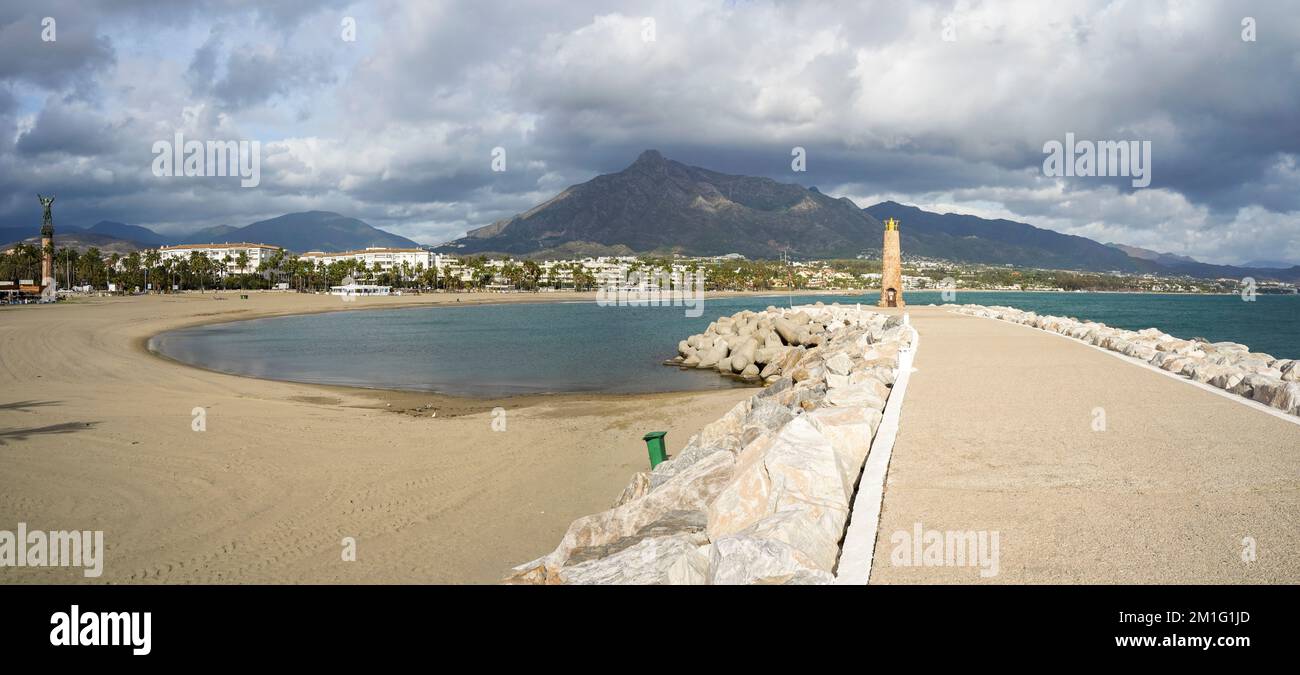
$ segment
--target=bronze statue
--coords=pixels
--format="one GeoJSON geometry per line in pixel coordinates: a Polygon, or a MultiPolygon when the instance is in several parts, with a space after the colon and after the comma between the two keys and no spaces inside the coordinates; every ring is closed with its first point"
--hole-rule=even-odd
{"type": "Polygon", "coordinates": [[[43,221],[41,232],[42,236],[51,236],[53,233],[53,227],[51,211],[51,207],[55,200],[55,196],[44,197],[38,193],[37,198],[44,208],[43,221]]]}

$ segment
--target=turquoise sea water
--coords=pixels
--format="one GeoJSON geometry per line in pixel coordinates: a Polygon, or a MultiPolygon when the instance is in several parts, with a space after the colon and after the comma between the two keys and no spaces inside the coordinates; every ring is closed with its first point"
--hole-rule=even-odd
{"type": "MultiPolygon", "coordinates": [[[[429,391],[471,396],[582,391],[620,393],[726,388],[739,385],[710,371],[683,371],[660,364],[676,354],[677,341],[702,330],[718,316],[788,304],[787,296],[707,299],[702,317],[688,318],[681,307],[601,307],[592,302],[487,305],[343,312],[253,320],[174,331],[154,338],[153,349],[183,362],[229,373],[301,382],[429,391]]],[[[1196,296],[1066,293],[1010,293],[959,291],[956,302],[1012,306],[1041,313],[1089,319],[1128,329],[1156,327],[1182,338],[1203,337],[1212,341],[1231,340],[1278,357],[1300,358],[1300,296],[1257,296],[1256,302],[1244,302],[1237,296],[1196,296]]],[[[871,304],[876,298],[860,295],[795,297],[795,305],[814,301],[871,304]]],[[[912,292],[906,297],[911,305],[942,304],[939,292],[912,292]]]]}

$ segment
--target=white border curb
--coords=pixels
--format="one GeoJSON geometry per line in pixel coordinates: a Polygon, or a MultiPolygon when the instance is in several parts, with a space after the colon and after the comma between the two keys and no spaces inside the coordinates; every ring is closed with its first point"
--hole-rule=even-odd
{"type": "Polygon", "coordinates": [[[850,514],[850,519],[837,567],[835,585],[864,585],[869,582],[883,501],[884,484],[900,423],[901,411],[916,352],[919,348],[919,333],[911,325],[909,316],[904,313],[904,321],[912,331],[912,342],[910,348],[899,353],[898,374],[885,407],[881,424],[878,428],[867,457],[850,514]]]}

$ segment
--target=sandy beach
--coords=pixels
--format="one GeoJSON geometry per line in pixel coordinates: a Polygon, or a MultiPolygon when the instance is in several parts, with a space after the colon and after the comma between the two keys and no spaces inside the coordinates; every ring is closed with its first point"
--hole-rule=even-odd
{"type": "MultiPolygon", "coordinates": [[[[648,465],[642,433],[666,429],[670,454],[678,451],[692,434],[753,393],[752,388],[639,395],[545,395],[493,400],[269,381],[202,370],[148,352],[149,337],[179,327],[288,314],[436,304],[589,300],[589,294],[442,294],[367,299],[347,304],[332,296],[234,292],[127,298],[88,298],[57,305],[0,308],[0,529],[103,530],[106,550],[103,577],[88,580],[74,568],[2,568],[0,583],[496,583],[514,565],[550,551],[572,519],[607,508],[632,474],[648,465]],[[357,560],[343,561],[343,538],[357,540],[357,560]],[[494,408],[505,409],[505,430],[493,431],[494,408]],[[194,408],[204,409],[205,430],[194,431],[194,408]]],[[[924,337],[888,479],[876,553],[875,583],[1064,582],[1295,582],[1295,530],[1299,427],[1059,336],[932,307],[911,307],[915,324],[924,337]],[[899,567],[890,563],[891,535],[918,524],[934,529],[997,530],[1003,536],[1000,574],[987,580],[968,568],[899,567]],[[1257,540],[1262,553],[1254,565],[1238,560],[1243,536],[1257,540]],[[1090,426],[1099,407],[1110,417],[1104,434],[1090,426]]]]}
{"type": "Polygon", "coordinates": [[[179,364],[146,351],[149,336],[179,327],[276,315],[440,303],[516,302],[590,299],[591,294],[443,294],[365,299],[344,305],[338,297],[254,292],[247,301],[232,292],[163,296],[83,299],[57,305],[0,308],[0,522],[0,529],[12,530],[22,521],[31,529],[103,530],[106,552],[103,577],[89,581],[73,568],[3,568],[2,583],[332,583],[336,582],[495,583],[512,565],[547,552],[575,517],[608,507],[633,473],[648,466],[642,433],[666,429],[669,453],[679,450],[693,433],[754,392],[748,389],[623,396],[567,395],[520,397],[497,401],[269,381],[216,373],[179,364]],[[342,561],[343,537],[357,540],[356,562],[342,561]],[[492,409],[506,408],[506,430],[494,432],[492,409]],[[204,408],[206,431],[193,431],[193,408],[204,408]]]}

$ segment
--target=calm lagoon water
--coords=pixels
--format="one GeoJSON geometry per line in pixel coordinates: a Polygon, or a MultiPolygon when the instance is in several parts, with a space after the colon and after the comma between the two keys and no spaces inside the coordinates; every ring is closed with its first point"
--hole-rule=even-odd
{"type": "MultiPolygon", "coordinates": [[[[186,363],[233,374],[302,382],[427,391],[482,397],[529,393],[574,392],[628,393],[729,388],[739,385],[710,371],[683,371],[660,364],[675,354],[678,340],[702,331],[718,316],[788,304],[788,296],[706,299],[703,317],[686,318],[682,307],[601,307],[592,302],[516,304],[391,309],[259,319],[180,330],[157,336],[151,343],[155,350],[186,363]]],[[[959,291],[956,302],[1011,306],[1046,314],[1067,315],[1133,330],[1154,326],[1179,337],[1237,341],[1277,357],[1300,358],[1300,296],[1257,296],[1257,302],[1244,302],[1237,296],[1191,296],[1069,293],[1008,293],[959,291]]],[[[795,304],[814,301],[873,304],[875,298],[863,295],[795,297],[795,304]]],[[[939,292],[912,292],[906,297],[911,305],[942,304],[939,292]]]]}

